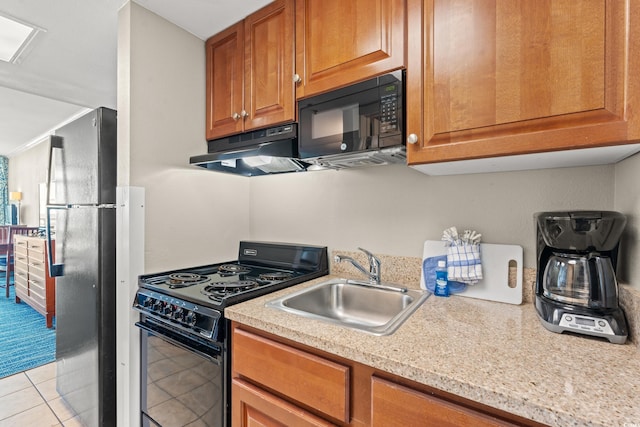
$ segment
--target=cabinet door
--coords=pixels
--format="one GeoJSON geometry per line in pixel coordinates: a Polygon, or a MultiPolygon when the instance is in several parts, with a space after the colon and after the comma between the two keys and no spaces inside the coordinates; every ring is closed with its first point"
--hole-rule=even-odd
{"type": "Polygon", "coordinates": [[[232,426],[237,427],[249,427],[253,426],[272,427],[292,426],[309,427],[327,427],[335,425],[313,415],[246,382],[238,379],[232,379],[232,426]]]}
{"type": "Polygon", "coordinates": [[[372,427],[384,427],[393,425],[409,427],[413,426],[420,427],[451,427],[466,426],[483,427],[510,426],[514,425],[473,410],[411,389],[373,376],[372,383],[372,427]]]}
{"type": "Polygon", "coordinates": [[[16,298],[24,298],[28,297],[29,293],[28,286],[28,276],[26,270],[18,267],[17,263],[14,272],[14,282],[16,294],[16,298]]]}
{"type": "Polygon", "coordinates": [[[293,0],[280,0],[274,2],[245,19],[245,64],[244,97],[243,116],[245,130],[263,127],[295,120],[294,69],[294,7],[293,0]]]}
{"type": "MultiPolygon", "coordinates": [[[[28,246],[24,236],[19,235],[15,235],[13,245],[14,268],[13,269],[14,281],[16,296],[16,300],[28,298],[28,246]]],[[[0,281],[4,281],[4,278],[1,278],[0,281]]]]}
{"type": "Polygon", "coordinates": [[[296,0],[296,72],[301,78],[296,91],[296,96],[300,98],[342,86],[393,70],[404,67],[405,7],[405,0],[296,0]]]}
{"type": "Polygon", "coordinates": [[[243,131],[243,124],[240,115],[243,109],[244,41],[244,27],[242,21],[207,40],[205,47],[206,51],[206,139],[213,139],[243,131]]]}
{"type": "Polygon", "coordinates": [[[638,18],[637,6],[623,0],[500,0],[488,1],[466,0],[408,0],[407,135],[415,134],[419,142],[408,148],[408,164],[415,164],[600,146],[623,143],[639,136],[638,122],[628,104],[637,100],[640,85],[637,81],[638,63],[636,59],[627,62],[628,49],[638,46],[638,25],[629,27],[626,22],[634,16],[638,18]]]}
{"type": "Polygon", "coordinates": [[[234,377],[243,377],[281,394],[303,406],[305,405],[335,419],[347,422],[350,417],[350,372],[349,367],[240,329],[235,328],[232,336],[234,377]]]}

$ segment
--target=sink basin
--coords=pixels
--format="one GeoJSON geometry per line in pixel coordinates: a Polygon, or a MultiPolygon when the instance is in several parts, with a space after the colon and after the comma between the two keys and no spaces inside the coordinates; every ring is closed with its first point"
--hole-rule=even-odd
{"type": "Polygon", "coordinates": [[[268,302],[266,306],[271,307],[302,316],[327,322],[358,330],[375,335],[388,335],[394,332],[431,294],[425,291],[383,285],[379,286],[359,281],[343,279],[333,279],[268,302]]]}

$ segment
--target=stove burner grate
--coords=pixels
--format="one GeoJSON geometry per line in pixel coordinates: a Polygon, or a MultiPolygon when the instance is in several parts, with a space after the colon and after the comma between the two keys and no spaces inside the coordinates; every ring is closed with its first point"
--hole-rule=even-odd
{"type": "Polygon", "coordinates": [[[219,273],[224,274],[240,274],[247,273],[252,270],[248,268],[240,265],[234,264],[224,264],[218,267],[218,269],[219,273]]]}
{"type": "Polygon", "coordinates": [[[219,301],[226,297],[244,292],[259,287],[259,283],[253,280],[239,280],[241,281],[229,282],[214,282],[204,287],[200,292],[213,300],[219,301]]]}
{"type": "Polygon", "coordinates": [[[214,282],[206,286],[202,291],[203,293],[219,291],[220,290],[234,290],[241,289],[241,290],[253,288],[259,286],[258,282],[251,280],[239,280],[241,281],[227,282],[214,282]]]}
{"type": "Polygon", "coordinates": [[[186,287],[206,282],[210,280],[210,278],[196,274],[192,273],[173,273],[168,276],[167,283],[169,284],[169,288],[173,289],[186,287]]]}
{"type": "Polygon", "coordinates": [[[290,273],[286,272],[271,272],[267,273],[264,273],[259,275],[259,279],[261,280],[270,281],[277,281],[288,280],[292,278],[294,276],[290,273]]]}

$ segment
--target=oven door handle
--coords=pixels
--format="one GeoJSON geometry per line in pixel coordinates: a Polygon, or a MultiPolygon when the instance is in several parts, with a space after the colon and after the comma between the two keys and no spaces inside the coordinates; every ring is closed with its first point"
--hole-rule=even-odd
{"type": "Polygon", "coordinates": [[[190,347],[181,342],[170,337],[157,331],[150,327],[140,322],[136,322],[135,325],[141,329],[159,338],[179,347],[184,350],[195,353],[200,356],[217,365],[217,366],[221,366],[222,362],[216,357],[202,352],[196,349],[190,347]]]}

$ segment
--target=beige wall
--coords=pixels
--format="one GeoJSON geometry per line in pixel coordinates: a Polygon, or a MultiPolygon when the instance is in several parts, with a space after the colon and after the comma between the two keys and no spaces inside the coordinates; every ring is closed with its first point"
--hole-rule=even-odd
{"type": "Polygon", "coordinates": [[[237,258],[238,240],[249,237],[249,213],[246,208],[249,198],[249,181],[245,178],[211,173],[188,165],[189,156],[206,152],[204,112],[205,108],[204,42],[156,15],[134,3],[130,3],[130,22],[121,22],[118,47],[119,51],[118,105],[119,113],[118,148],[119,184],[144,187],[146,196],[145,211],[145,270],[149,272],[210,263],[237,258]]]}
{"type": "Polygon", "coordinates": [[[9,160],[9,191],[18,191],[22,192],[22,198],[20,210],[21,223],[32,226],[39,226],[39,184],[45,182],[47,178],[48,158],[49,149],[48,138],[29,149],[11,157],[9,160]]]}
{"type": "Polygon", "coordinates": [[[640,289],[640,167],[640,154],[637,154],[617,164],[615,170],[615,192],[614,209],[625,214],[628,220],[623,237],[620,250],[623,261],[618,272],[619,281],[632,284],[635,288],[640,289]]]}
{"type": "Polygon", "coordinates": [[[421,257],[424,240],[439,240],[444,229],[455,225],[459,230],[470,228],[482,233],[484,242],[523,245],[525,266],[535,267],[535,247],[533,213],[545,210],[578,209],[609,209],[613,208],[614,166],[604,166],[468,175],[431,177],[400,165],[336,171],[323,171],[255,178],[251,182],[251,237],[258,240],[267,239],[297,240],[328,244],[332,249],[353,250],[360,246],[379,253],[421,257]],[[284,203],[273,203],[278,199],[285,199],[284,203]]]}
{"type": "Polygon", "coordinates": [[[430,177],[403,166],[389,166],[251,178],[251,210],[250,233],[252,240],[269,240],[297,241],[328,245],[332,249],[353,250],[360,246],[375,252],[394,255],[421,256],[424,240],[438,240],[444,229],[454,225],[459,229],[470,228],[483,233],[483,242],[521,245],[524,249],[524,263],[526,267],[536,267],[533,213],[545,210],[603,209],[620,211],[627,216],[628,222],[621,243],[618,277],[620,281],[640,290],[640,153],[615,165],[469,175],[430,177]]]}

